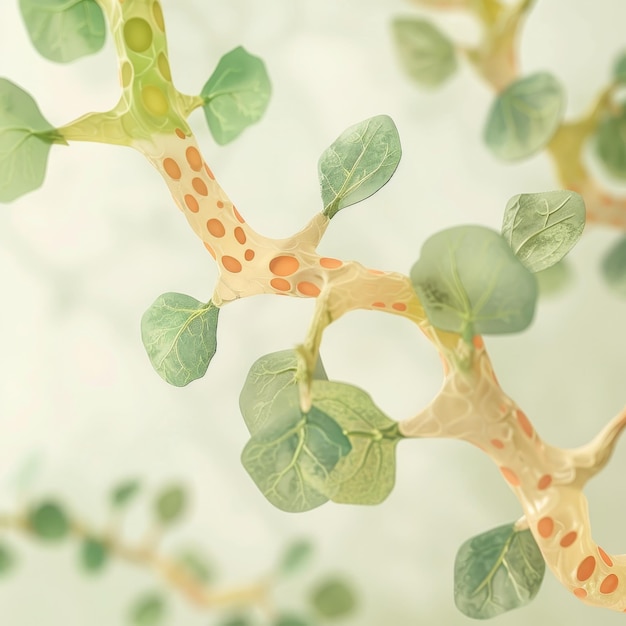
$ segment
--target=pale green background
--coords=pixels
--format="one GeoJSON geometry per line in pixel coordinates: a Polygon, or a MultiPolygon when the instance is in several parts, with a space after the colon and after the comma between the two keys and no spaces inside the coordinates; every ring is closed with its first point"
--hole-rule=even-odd
{"type": "MultiPolygon", "coordinates": [[[[117,479],[140,474],[151,487],[174,477],[185,481],[193,491],[193,512],[170,540],[191,538],[215,556],[226,583],[250,579],[266,570],[289,537],[312,536],[318,548],[310,579],[327,571],[342,571],[358,585],[363,608],[345,626],[473,624],[455,610],[452,598],[452,567],[457,548],[466,538],[518,517],[521,509],[490,460],[462,442],[412,441],[399,444],[397,486],[385,504],[372,508],[329,505],[302,515],[284,514],[266,503],[238,461],[247,436],[236,402],[248,368],[260,354],[291,347],[304,338],[313,302],[259,296],[227,307],[220,315],[217,352],[206,378],[183,389],[170,388],[152,371],[140,342],[139,321],[144,310],[163,291],[179,291],[208,300],[217,272],[175,207],[161,179],[137,153],[111,146],[75,145],[52,150],[45,187],[0,210],[0,342],[2,353],[0,401],[0,506],[9,510],[17,504],[13,475],[30,455],[41,459],[41,469],[29,490],[29,498],[53,494],[96,523],[105,516],[104,493],[117,479]]],[[[444,88],[431,94],[418,90],[398,69],[388,27],[393,16],[419,14],[407,1],[394,0],[162,0],[169,29],[172,71],[179,89],[198,93],[222,54],[241,44],[265,59],[275,88],[266,118],[228,148],[213,145],[199,111],[191,118],[209,164],[250,224],[264,234],[282,237],[297,231],[320,207],[316,169],[318,155],[347,125],[384,112],[397,122],[405,154],[393,181],[372,199],[342,212],[333,221],[320,248],[324,254],[357,260],[373,268],[408,272],[427,236],[444,227],[471,222],[498,228],[506,201],[516,193],[553,189],[556,185],[548,159],[542,155],[515,167],[495,163],[479,140],[492,95],[465,66],[444,88]]],[[[590,228],[571,256],[577,279],[565,296],[541,303],[534,326],[522,335],[488,340],[500,381],[550,443],[573,447],[590,439],[624,404],[626,303],[609,294],[597,271],[604,251],[619,235],[606,228],[590,228]]],[[[155,581],[141,570],[116,562],[99,581],[86,581],[75,566],[75,545],[49,549],[11,537],[22,558],[17,574],[0,584],[0,621],[8,626],[121,626],[125,604],[155,581]]],[[[403,418],[421,408],[441,384],[438,358],[426,340],[404,320],[373,313],[354,313],[332,326],[324,338],[323,355],[330,377],[363,386],[392,417],[403,418]]],[[[527,24],[522,56],[524,71],[551,70],[562,80],[569,95],[568,114],[581,113],[608,75],[613,57],[626,45],[624,0],[539,0],[527,24]]],[[[84,112],[112,107],[119,93],[111,40],[103,52],[64,68],[41,59],[28,42],[14,0],[0,0],[0,73],[34,94],[48,120],[59,126],[84,112]]],[[[626,444],[621,444],[609,468],[588,487],[595,538],[610,552],[624,550],[626,444]]],[[[535,603],[492,622],[500,626],[529,624],[623,624],[624,616],[583,606],[548,575],[535,603]]],[[[199,626],[214,622],[178,602],[170,625],[199,626]]],[[[283,589],[282,606],[297,605],[307,576],[283,589]]],[[[476,33],[466,21],[447,16],[445,26],[468,39],[476,33]]],[[[129,535],[139,536],[143,517],[131,515],[129,535]]]]}

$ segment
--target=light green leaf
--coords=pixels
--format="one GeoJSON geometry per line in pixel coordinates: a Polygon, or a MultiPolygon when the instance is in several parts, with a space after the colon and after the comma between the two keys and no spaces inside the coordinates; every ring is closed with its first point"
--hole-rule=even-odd
{"type": "Polygon", "coordinates": [[[113,488],[110,495],[111,502],[114,507],[119,509],[126,506],[138,495],[140,488],[140,484],[138,480],[134,479],[130,479],[122,482],[113,488]]]}
{"type": "Polygon", "coordinates": [[[456,557],[454,572],[454,594],[456,604],[460,611],[469,617],[477,619],[488,619],[527,604],[535,597],[541,585],[545,570],[545,562],[530,530],[517,531],[514,524],[508,524],[494,529],[469,540],[462,545],[456,557]]]}
{"type": "Polygon", "coordinates": [[[613,72],[614,80],[619,83],[622,84],[626,83],[626,51],[623,51],[617,59],[614,65],[613,72]]]}
{"type": "Polygon", "coordinates": [[[579,240],[585,225],[586,210],[582,196],[572,191],[553,191],[541,193],[517,195],[510,199],[505,210],[502,229],[502,234],[513,250],[518,259],[532,272],[544,270],[561,260],[579,240]]]}
{"type": "Polygon", "coordinates": [[[341,427],[345,436],[349,439],[351,446],[350,453],[341,458],[332,471],[326,484],[326,489],[333,502],[355,504],[377,504],[383,501],[390,493],[395,483],[395,450],[397,442],[403,437],[399,434],[398,424],[380,411],[366,392],[354,386],[342,383],[323,381],[314,381],[312,388],[313,405],[328,415],[341,427]]]}
{"type": "Polygon", "coordinates": [[[345,130],[319,158],[318,169],[325,215],[331,218],[341,209],[361,201],[375,193],[387,183],[397,168],[402,153],[398,131],[392,119],[384,114],[367,119],[345,130]]]}
{"type": "Polygon", "coordinates": [[[130,612],[130,620],[133,626],[159,626],[164,623],[166,614],[166,602],[164,596],[159,593],[154,592],[145,595],[139,598],[132,606],[130,612]]]}
{"type": "Polygon", "coordinates": [[[202,89],[201,95],[204,100],[203,108],[209,128],[216,142],[221,145],[228,143],[242,133],[244,129],[258,121],[263,115],[268,105],[271,93],[271,84],[263,61],[258,57],[251,55],[241,46],[222,56],[214,72],[202,89]]]}
{"type": "Polygon", "coordinates": [[[484,139],[488,147],[497,157],[507,161],[519,160],[533,155],[548,143],[560,125],[564,113],[565,99],[562,88],[556,79],[548,73],[537,73],[514,82],[499,94],[490,111],[484,133],[484,139]]]}
{"type": "Polygon", "coordinates": [[[307,540],[299,540],[288,546],[280,561],[277,569],[280,574],[285,575],[290,575],[302,569],[310,560],[313,553],[313,544],[307,540]]]}
{"type": "Polygon", "coordinates": [[[271,418],[262,429],[254,433],[242,452],[242,463],[265,497],[278,508],[291,512],[300,512],[312,509],[326,502],[329,497],[325,492],[325,486],[331,472],[342,457],[349,453],[351,446],[338,424],[328,415],[314,406],[305,414],[301,411],[298,389],[290,387],[279,394],[274,403],[271,418]]]}
{"type": "Polygon", "coordinates": [[[63,508],[58,504],[52,501],[46,501],[39,504],[30,510],[27,515],[28,523],[31,532],[43,540],[52,542],[60,540],[66,537],[70,529],[70,522],[63,508]]]}
{"type": "Polygon", "coordinates": [[[203,584],[211,582],[216,578],[214,566],[209,561],[198,549],[187,549],[180,552],[176,558],[176,562],[190,575],[197,581],[203,584]]]}
{"type": "Polygon", "coordinates": [[[161,294],[144,314],[141,321],[142,340],[153,367],[166,382],[179,387],[185,386],[191,382],[204,376],[217,347],[216,337],[219,309],[210,301],[204,304],[189,296],[177,293],[161,294]]]}
{"type": "Polygon", "coordinates": [[[312,626],[311,622],[299,616],[290,614],[286,614],[280,616],[274,621],[272,626],[312,626]]]}
{"type": "Polygon", "coordinates": [[[96,573],[101,571],[107,563],[109,555],[109,550],[106,544],[96,538],[87,538],[81,543],[80,561],[85,570],[90,573],[96,573]]]}
{"type": "Polygon", "coordinates": [[[6,576],[14,568],[16,560],[14,555],[12,551],[4,544],[0,544],[0,578],[6,576]]]}
{"type": "Polygon", "coordinates": [[[311,595],[311,602],[315,610],[321,617],[329,619],[343,617],[353,612],[356,607],[356,597],[350,586],[344,581],[340,579],[329,579],[317,586],[313,591],[311,595]]]}
{"type": "Polygon", "coordinates": [[[538,285],[540,297],[551,297],[561,293],[573,282],[573,272],[567,260],[563,259],[554,265],[535,274],[538,285]]]}
{"type": "Polygon", "coordinates": [[[626,181],[626,105],[618,114],[607,117],[599,124],[593,139],[593,146],[597,157],[607,172],[611,176],[620,181],[626,181]]]}
{"type": "Polygon", "coordinates": [[[620,296],[626,297],[626,237],[622,236],[618,240],[611,248],[605,257],[602,263],[602,272],[607,283],[612,290],[620,296]]]}
{"type": "Polygon", "coordinates": [[[451,228],[431,236],[423,245],[420,257],[411,270],[411,281],[421,300],[429,319],[434,326],[443,330],[461,333],[469,342],[474,334],[498,334],[518,332],[526,328],[532,322],[537,295],[537,284],[534,276],[517,258],[503,237],[494,231],[481,226],[470,225],[451,228]]]}
{"type": "Polygon", "coordinates": [[[155,512],[160,523],[165,524],[171,524],[178,520],[184,513],[187,506],[187,495],[183,486],[179,485],[170,485],[160,491],[157,495],[155,502],[155,512]]]}
{"type": "Polygon", "coordinates": [[[416,18],[405,17],[394,20],[392,27],[396,46],[402,66],[409,76],[422,86],[429,87],[435,87],[440,85],[452,75],[457,69],[457,61],[453,44],[441,31],[428,21],[416,18]]]}
{"type": "Polygon", "coordinates": [[[41,186],[44,180],[49,150],[53,143],[64,143],[66,142],[43,116],[33,98],[26,92],[8,80],[0,78],[0,202],[7,203],[41,186]]]}
{"type": "Polygon", "coordinates": [[[34,46],[41,55],[48,59],[56,62],[65,63],[96,52],[102,48],[105,42],[106,26],[103,12],[95,0],[20,0],[19,5],[30,38],[34,46]]]}
{"type": "MultiPolygon", "coordinates": [[[[285,350],[261,356],[252,366],[248,374],[239,398],[240,409],[250,433],[254,434],[264,426],[271,415],[276,397],[283,389],[297,386],[297,356],[295,350],[285,350]]],[[[313,375],[314,379],[326,380],[327,376],[322,363],[319,357],[313,375]]]]}

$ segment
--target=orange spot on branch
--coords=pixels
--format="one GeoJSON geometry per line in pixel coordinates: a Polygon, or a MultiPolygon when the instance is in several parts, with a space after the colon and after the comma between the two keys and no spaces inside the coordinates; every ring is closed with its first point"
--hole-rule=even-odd
{"type": "Polygon", "coordinates": [[[280,278],[275,278],[270,281],[270,285],[275,289],[279,291],[289,291],[291,288],[291,284],[287,280],[280,278]]]}
{"type": "Polygon", "coordinates": [[[520,485],[520,481],[517,475],[510,469],[505,467],[501,467],[500,470],[503,476],[508,483],[516,487],[520,485]]]}
{"type": "Polygon", "coordinates": [[[199,211],[199,204],[197,200],[194,196],[188,194],[184,196],[185,203],[186,205],[191,212],[196,213],[199,211]]]}
{"type": "Polygon", "coordinates": [[[202,167],[203,162],[200,153],[193,145],[186,150],[186,155],[187,161],[192,169],[199,172],[202,167]]]}
{"type": "Polygon", "coordinates": [[[539,535],[545,539],[551,536],[553,532],[554,528],[554,520],[550,517],[544,517],[539,520],[537,528],[539,535]]]}
{"type": "Polygon", "coordinates": [[[272,273],[277,276],[288,276],[296,272],[299,268],[299,261],[294,257],[285,255],[276,257],[270,261],[269,268],[272,273]]]}
{"type": "Polygon", "coordinates": [[[596,560],[594,556],[588,556],[582,561],[578,567],[577,572],[577,579],[582,582],[586,581],[590,578],[594,571],[596,566],[596,560]]]}
{"type": "Polygon", "coordinates": [[[573,531],[571,531],[564,535],[560,542],[560,546],[566,548],[572,545],[575,541],[577,537],[577,532],[573,531]]]}
{"type": "Polygon", "coordinates": [[[614,592],[617,588],[619,584],[619,578],[614,574],[610,574],[603,580],[600,586],[600,592],[603,594],[609,594],[614,592]]]}
{"type": "Polygon", "coordinates": [[[237,273],[241,272],[242,268],[241,264],[238,260],[233,257],[229,256],[222,256],[222,264],[226,270],[232,273],[237,273]]]}
{"type": "Polygon", "coordinates": [[[321,290],[314,283],[303,281],[297,284],[297,290],[301,293],[306,296],[314,297],[318,296],[321,290]]]}
{"type": "Polygon", "coordinates": [[[338,259],[326,257],[322,257],[319,262],[321,266],[328,269],[332,269],[337,268],[343,265],[342,261],[338,259]]]}

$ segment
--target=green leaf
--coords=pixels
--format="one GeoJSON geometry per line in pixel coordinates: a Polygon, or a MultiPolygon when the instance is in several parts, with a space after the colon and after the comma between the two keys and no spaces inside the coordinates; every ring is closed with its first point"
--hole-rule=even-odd
{"type": "MultiPolygon", "coordinates": [[[[240,409],[250,433],[254,434],[264,426],[271,415],[276,397],[283,389],[297,386],[297,365],[298,359],[295,350],[285,350],[261,356],[252,366],[248,374],[239,398],[240,409]]],[[[327,378],[321,359],[318,359],[313,375],[314,379],[326,380],[327,378]]]]}
{"type": "Polygon", "coordinates": [[[271,84],[264,63],[260,58],[250,54],[241,46],[222,56],[214,72],[202,89],[201,95],[204,100],[203,108],[209,128],[216,142],[221,145],[230,142],[262,117],[268,105],[271,93],[271,84]]]}
{"type": "Polygon", "coordinates": [[[498,158],[508,161],[519,160],[533,155],[548,143],[560,125],[564,112],[565,100],[562,87],[554,77],[547,73],[537,73],[514,82],[499,94],[490,111],[484,133],[484,139],[488,147],[498,158]]]}
{"type": "Polygon", "coordinates": [[[142,340],[153,367],[166,382],[179,387],[185,386],[191,382],[204,376],[217,347],[216,337],[219,309],[210,301],[204,304],[189,296],[177,293],[167,293],[160,295],[143,316],[141,322],[142,340]]]}
{"type": "Polygon", "coordinates": [[[401,65],[410,77],[423,87],[435,87],[440,85],[452,75],[457,69],[457,61],[453,44],[441,31],[428,21],[415,18],[397,18],[392,25],[394,38],[401,65]]]}
{"type": "Polygon", "coordinates": [[[280,574],[285,575],[290,575],[302,569],[310,560],[313,553],[313,544],[307,540],[299,540],[288,546],[280,561],[277,569],[280,574]]]}
{"type": "Polygon", "coordinates": [[[169,525],[178,520],[184,513],[187,506],[187,496],[184,487],[177,485],[171,485],[158,492],[155,504],[155,512],[160,523],[169,525]]]}
{"type": "Polygon", "coordinates": [[[14,555],[12,551],[4,544],[0,544],[0,577],[6,576],[14,568],[16,560],[14,555]]]}
{"type": "Polygon", "coordinates": [[[53,542],[65,538],[70,529],[70,523],[66,514],[60,505],[52,501],[46,501],[39,504],[29,511],[27,517],[30,530],[42,540],[53,542]]]}
{"type": "Polygon", "coordinates": [[[241,615],[236,615],[228,616],[225,620],[220,622],[218,626],[252,626],[253,623],[249,617],[245,615],[241,615]]]}
{"type": "Polygon", "coordinates": [[[607,172],[616,179],[620,181],[626,181],[626,107],[622,107],[621,111],[616,115],[609,116],[602,120],[598,126],[593,139],[593,146],[597,157],[607,172]]]}
{"type": "Polygon", "coordinates": [[[469,617],[477,619],[488,619],[527,604],[535,597],[541,585],[545,570],[545,562],[530,530],[517,531],[514,524],[508,524],[494,529],[470,539],[461,546],[456,558],[454,572],[454,588],[455,602],[460,611],[469,617]]]}
{"type": "Polygon", "coordinates": [[[311,622],[299,616],[294,615],[290,614],[280,615],[273,623],[273,626],[312,626],[311,622]]]}
{"type": "Polygon", "coordinates": [[[242,463],[265,497],[278,508],[291,512],[306,511],[321,505],[330,498],[325,492],[325,485],[332,470],[343,456],[349,453],[351,446],[340,427],[330,416],[313,406],[308,413],[303,413],[300,407],[298,388],[288,388],[279,394],[273,406],[271,418],[262,429],[254,433],[242,452],[242,463]]]}
{"type": "Polygon", "coordinates": [[[564,291],[569,286],[573,279],[573,272],[568,262],[564,259],[554,265],[535,274],[538,285],[540,297],[551,297],[564,291]]]}
{"type": "Polygon", "coordinates": [[[114,507],[119,509],[126,506],[138,495],[140,488],[140,484],[138,480],[134,479],[130,479],[122,482],[113,488],[110,496],[111,502],[114,507]]]}
{"type": "Polygon", "coordinates": [[[319,158],[318,169],[325,215],[331,218],[340,210],[367,198],[376,192],[388,182],[398,166],[402,153],[398,131],[392,119],[385,115],[379,115],[360,122],[344,131],[319,158]]]}
{"type": "Polygon", "coordinates": [[[340,579],[329,579],[316,587],[313,591],[311,597],[311,602],[314,608],[319,615],[324,618],[336,618],[345,616],[353,612],[356,607],[356,597],[350,586],[340,579]]]}
{"type": "Polygon", "coordinates": [[[513,250],[518,259],[532,272],[544,270],[561,260],[580,239],[585,225],[586,210],[582,196],[572,191],[553,191],[541,193],[517,195],[510,199],[506,207],[503,221],[502,234],[513,250]]]}
{"type": "Polygon", "coordinates": [[[623,84],[626,83],[626,51],[623,51],[617,59],[614,65],[613,72],[614,80],[619,83],[623,84]]]}
{"type": "Polygon", "coordinates": [[[66,143],[53,127],[42,115],[34,99],[26,92],[8,80],[0,78],[0,202],[7,203],[41,186],[44,180],[49,150],[53,143],[66,143]]]}
{"type": "Polygon", "coordinates": [[[41,55],[48,59],[56,62],[65,63],[96,52],[102,48],[105,41],[106,27],[104,14],[95,0],[20,0],[20,8],[30,38],[34,46],[41,55]]]}
{"type": "Polygon", "coordinates": [[[312,388],[313,403],[315,407],[330,416],[341,428],[351,445],[350,453],[341,458],[332,471],[326,484],[326,490],[333,502],[355,504],[377,504],[383,501],[392,490],[395,483],[395,452],[396,444],[402,437],[399,433],[398,424],[380,411],[366,392],[354,386],[342,383],[323,381],[314,381],[312,388]]]}
{"type": "Polygon", "coordinates": [[[145,595],[139,598],[132,606],[130,612],[130,621],[135,626],[158,626],[164,623],[166,611],[166,602],[164,596],[158,593],[154,592],[145,595]]]}
{"type": "Polygon", "coordinates": [[[616,244],[614,244],[606,255],[602,263],[602,271],[605,279],[610,288],[619,296],[626,297],[626,236],[622,236],[618,240],[616,244]]]}
{"type": "Polygon", "coordinates": [[[517,258],[503,237],[490,229],[480,226],[471,225],[451,228],[431,236],[423,245],[420,257],[411,270],[411,281],[421,300],[429,319],[434,326],[443,330],[461,333],[468,342],[474,334],[497,334],[518,332],[526,328],[533,319],[537,293],[537,284],[534,276],[517,258]]]}
{"type": "Polygon", "coordinates": [[[109,550],[106,544],[97,538],[92,538],[88,537],[83,541],[81,545],[80,560],[82,565],[87,572],[96,573],[102,570],[106,564],[109,556],[109,550]]]}
{"type": "Polygon", "coordinates": [[[196,549],[186,549],[178,554],[175,561],[191,576],[197,581],[202,584],[206,584],[216,579],[214,565],[209,563],[208,559],[196,549]]]}

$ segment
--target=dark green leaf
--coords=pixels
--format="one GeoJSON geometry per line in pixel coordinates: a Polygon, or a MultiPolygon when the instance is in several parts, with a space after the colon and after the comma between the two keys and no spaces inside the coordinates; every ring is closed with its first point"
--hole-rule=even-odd
{"type": "Polygon", "coordinates": [[[563,259],[554,265],[546,269],[535,274],[538,283],[539,293],[540,297],[550,297],[558,294],[564,291],[573,280],[573,272],[567,260],[563,259]]]}
{"type": "Polygon", "coordinates": [[[70,529],[70,523],[66,514],[60,505],[51,501],[46,501],[36,506],[28,512],[28,522],[30,530],[41,539],[48,541],[57,541],[63,539],[68,533],[70,529]]]}
{"type": "Polygon", "coordinates": [[[130,620],[133,626],[159,626],[164,623],[166,611],[166,602],[164,596],[156,592],[142,596],[132,605],[130,613],[130,620]]]}
{"type": "Polygon", "coordinates": [[[517,258],[503,237],[494,231],[484,227],[471,225],[451,228],[431,236],[423,245],[420,258],[411,270],[411,281],[421,300],[430,321],[436,328],[461,333],[468,342],[474,334],[496,334],[517,332],[526,328],[532,322],[537,295],[537,284],[534,276],[517,258]]]}
{"type": "Polygon", "coordinates": [[[271,85],[263,60],[250,54],[241,45],[223,56],[214,72],[203,88],[201,94],[204,99],[203,109],[211,132],[216,142],[222,145],[232,141],[246,128],[260,119],[266,110],[271,93],[271,85]]]}
{"type": "Polygon", "coordinates": [[[517,531],[514,524],[508,524],[494,529],[469,540],[462,545],[456,557],[454,573],[454,592],[456,604],[460,611],[469,617],[477,619],[487,619],[527,604],[535,597],[541,585],[545,570],[545,562],[530,530],[517,531]]]}
{"type": "Polygon", "coordinates": [[[455,51],[453,44],[441,31],[428,21],[416,18],[399,18],[393,21],[393,33],[401,64],[409,76],[422,86],[429,87],[437,87],[454,73],[457,67],[455,51]]]}
{"type": "Polygon", "coordinates": [[[616,115],[606,117],[598,126],[594,139],[594,143],[595,153],[607,172],[616,179],[620,181],[626,181],[626,106],[616,115]]]}
{"type": "Polygon", "coordinates": [[[289,545],[282,557],[278,566],[278,573],[286,575],[293,574],[301,569],[310,561],[313,551],[313,544],[307,540],[299,540],[289,545]]]}
{"type": "Polygon", "coordinates": [[[118,484],[111,492],[111,503],[116,508],[122,508],[128,505],[137,495],[140,488],[139,480],[131,479],[118,484]]]}
{"type": "Polygon", "coordinates": [[[288,614],[280,616],[274,621],[272,626],[312,626],[312,623],[308,620],[296,615],[288,614]]]}
{"type": "Polygon", "coordinates": [[[548,73],[537,73],[514,82],[499,94],[490,111],[484,133],[485,142],[491,151],[499,158],[509,161],[522,159],[533,155],[548,143],[560,125],[564,112],[565,100],[562,88],[556,79],[548,73]]]}
{"type": "Polygon", "coordinates": [[[262,429],[254,433],[242,452],[242,463],[263,494],[273,504],[284,511],[297,512],[309,510],[326,502],[329,497],[325,492],[325,486],[332,470],[343,456],[349,453],[351,446],[338,424],[330,416],[313,406],[308,413],[303,413],[300,407],[298,388],[288,388],[277,396],[273,405],[271,418],[262,429]]]}
{"type": "Polygon", "coordinates": [[[207,558],[196,549],[186,549],[178,554],[176,558],[177,563],[191,576],[197,581],[202,584],[206,584],[215,580],[215,570],[213,565],[209,562],[207,558]]]}
{"type": "Polygon", "coordinates": [[[82,543],[81,548],[80,559],[84,569],[91,573],[96,573],[102,570],[106,564],[109,556],[109,551],[107,545],[97,538],[86,538],[82,543]]]}
{"type": "Polygon", "coordinates": [[[622,297],[626,297],[626,237],[621,236],[618,240],[616,244],[614,244],[605,257],[602,264],[602,269],[604,277],[610,288],[622,297]]]}
{"type": "Polygon", "coordinates": [[[506,207],[503,221],[502,234],[520,261],[533,272],[544,270],[561,260],[578,241],[584,229],[586,212],[583,198],[577,193],[570,191],[553,191],[541,193],[517,195],[510,199],[506,207]]]}
{"type": "Polygon", "coordinates": [[[64,143],[63,139],[43,116],[33,98],[26,92],[8,80],[0,78],[0,202],[6,203],[40,187],[44,180],[49,150],[53,143],[64,143]]]}
{"type": "Polygon", "coordinates": [[[209,364],[216,351],[217,345],[216,337],[219,309],[209,301],[206,305],[187,295],[176,293],[167,293],[160,296],[143,315],[141,322],[142,340],[151,362],[158,374],[170,384],[181,387],[203,376],[206,372],[209,364]]]}
{"type": "Polygon", "coordinates": [[[106,27],[103,12],[95,0],[20,0],[20,7],[25,24],[32,43],[41,55],[50,60],[63,63],[97,52],[103,47],[105,41],[106,27]]]}
{"type": "Polygon", "coordinates": [[[322,198],[324,206],[323,213],[331,218],[341,209],[361,201],[375,193],[387,183],[397,168],[402,153],[397,129],[392,119],[384,114],[368,119],[346,129],[320,157],[318,167],[322,198]]]}
{"type": "MultiPolygon", "coordinates": [[[[297,383],[297,356],[295,350],[285,350],[265,355],[260,358],[252,365],[239,398],[240,409],[250,433],[254,434],[265,425],[272,412],[275,399],[280,392],[289,387],[295,387],[297,383]]],[[[314,379],[328,380],[321,359],[318,360],[313,375],[314,379]]]]}
{"type": "Polygon", "coordinates": [[[332,579],[325,581],[314,589],[311,598],[311,603],[319,615],[324,618],[336,618],[345,616],[354,611],[356,604],[356,598],[351,588],[343,581],[339,579],[332,579]]]}
{"type": "Polygon", "coordinates": [[[184,514],[187,504],[187,496],[184,487],[177,485],[171,485],[162,490],[157,496],[155,504],[155,510],[158,520],[163,524],[170,524],[178,520],[184,514]]]}
{"type": "Polygon", "coordinates": [[[0,577],[6,576],[12,570],[15,565],[16,560],[14,555],[12,551],[4,544],[0,544],[0,577]]]}

